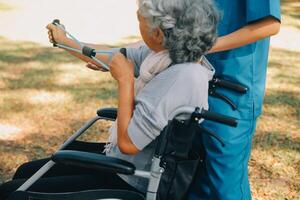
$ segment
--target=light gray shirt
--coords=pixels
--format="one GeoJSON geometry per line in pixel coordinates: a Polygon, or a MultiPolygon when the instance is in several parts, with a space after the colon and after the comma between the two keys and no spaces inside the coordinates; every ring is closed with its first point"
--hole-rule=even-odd
{"type": "MultiPolygon", "coordinates": [[[[117,146],[107,153],[108,156],[116,157],[133,163],[137,169],[149,171],[152,163],[151,160],[153,156],[155,148],[155,139],[161,132],[168,123],[168,121],[176,117],[182,119],[187,119],[196,107],[208,109],[208,85],[214,73],[212,70],[199,64],[191,63],[175,64],[166,69],[154,77],[138,94],[135,98],[135,106],[133,116],[129,124],[128,133],[131,140],[140,151],[137,155],[126,155],[121,153],[117,146]]],[[[146,46],[135,49],[127,49],[127,57],[133,61],[135,65],[135,74],[138,76],[139,67],[150,51],[146,46]]],[[[124,180],[142,192],[146,192],[147,186],[147,180],[143,178],[131,176],[120,175],[124,180]]]]}

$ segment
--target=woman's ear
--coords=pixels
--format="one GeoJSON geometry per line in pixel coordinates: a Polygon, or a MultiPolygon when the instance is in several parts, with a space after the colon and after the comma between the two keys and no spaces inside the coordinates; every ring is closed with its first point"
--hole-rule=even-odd
{"type": "Polygon", "coordinates": [[[159,28],[156,28],[154,31],[154,38],[157,43],[158,44],[162,45],[164,39],[164,35],[163,31],[159,28]]]}

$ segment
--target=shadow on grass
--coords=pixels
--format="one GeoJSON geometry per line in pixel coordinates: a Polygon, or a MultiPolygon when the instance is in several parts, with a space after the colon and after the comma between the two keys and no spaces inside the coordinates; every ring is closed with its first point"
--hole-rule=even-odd
{"type": "Polygon", "coordinates": [[[67,86],[61,87],[60,85],[60,90],[63,91],[67,91],[71,94],[73,95],[73,99],[77,102],[83,102],[87,101],[92,98],[94,98],[104,100],[115,99],[117,96],[117,92],[112,82],[108,81],[107,81],[105,85],[105,82],[102,82],[105,87],[100,87],[96,85],[87,85],[89,86],[83,85],[79,85],[75,87],[71,87],[67,86]]]}
{"type": "Polygon", "coordinates": [[[5,81],[7,85],[7,89],[11,90],[24,89],[46,89],[52,87],[51,81],[52,77],[58,74],[58,72],[50,68],[47,68],[43,69],[31,69],[25,70],[16,78],[4,78],[4,82],[5,81]]]}
{"type": "Polygon", "coordinates": [[[282,63],[282,61],[274,60],[272,61],[270,61],[269,64],[269,68],[281,68],[279,69],[284,68],[293,68],[294,66],[294,64],[292,63],[282,63]]]}
{"type": "Polygon", "coordinates": [[[300,139],[294,138],[290,136],[287,134],[276,132],[261,132],[261,133],[255,136],[253,142],[253,148],[261,148],[266,150],[267,149],[271,149],[276,148],[274,149],[292,150],[297,152],[300,153],[300,139]]]}
{"type": "Polygon", "coordinates": [[[73,63],[79,62],[79,60],[71,56],[67,56],[67,53],[61,50],[57,50],[56,48],[44,47],[32,42],[22,41],[13,42],[2,37],[0,37],[0,62],[14,64],[25,64],[29,62],[35,62],[37,61],[43,64],[52,63],[56,64],[72,62],[73,63]]]}
{"type": "Polygon", "coordinates": [[[268,132],[266,131],[256,135],[253,140],[253,149],[257,149],[259,151],[270,152],[268,153],[271,157],[265,162],[263,162],[264,156],[256,155],[255,159],[251,159],[250,164],[255,172],[251,176],[256,177],[256,181],[265,180],[276,185],[276,179],[280,179],[284,180],[284,187],[293,188],[295,189],[289,189],[291,192],[292,190],[299,191],[299,180],[297,180],[297,173],[300,173],[299,169],[300,161],[298,160],[296,155],[300,153],[300,141],[299,137],[292,137],[288,135],[288,129],[286,133],[280,132],[268,132]],[[291,174],[284,175],[288,172],[283,168],[274,170],[270,164],[270,162],[275,163],[279,163],[294,170],[291,174]]]}
{"type": "Polygon", "coordinates": [[[268,67],[271,68],[278,68],[284,70],[283,72],[288,72],[288,69],[286,68],[295,68],[300,62],[300,53],[295,51],[292,51],[280,48],[274,48],[274,46],[271,50],[270,55],[270,59],[268,67]]]}
{"type": "Polygon", "coordinates": [[[279,82],[281,82],[288,83],[294,85],[300,85],[300,79],[298,75],[296,74],[288,74],[290,75],[283,74],[279,74],[276,76],[276,80],[279,82]]]}
{"type": "Polygon", "coordinates": [[[300,117],[300,100],[298,96],[294,93],[290,92],[280,92],[276,91],[274,92],[270,92],[265,98],[264,104],[273,105],[271,106],[282,105],[286,105],[290,106],[294,108],[296,112],[296,116],[299,121],[300,117]]]}
{"type": "Polygon", "coordinates": [[[7,85],[7,89],[34,88],[46,88],[50,83],[52,78],[60,72],[52,69],[52,65],[57,65],[63,63],[77,63],[80,61],[71,56],[67,55],[67,53],[57,49],[48,47],[44,47],[32,42],[28,42],[22,41],[13,42],[2,37],[0,37],[0,72],[5,73],[9,75],[8,77],[2,77],[2,79],[7,85]],[[38,68],[30,67],[31,63],[38,63],[38,68]]]}
{"type": "Polygon", "coordinates": [[[294,108],[296,112],[296,117],[299,121],[300,117],[300,97],[299,93],[295,92],[299,86],[300,82],[300,53],[281,49],[277,48],[272,48],[270,56],[269,70],[270,74],[273,78],[268,81],[268,85],[272,86],[273,82],[276,82],[280,87],[277,89],[267,89],[268,91],[267,95],[265,98],[264,104],[272,106],[282,105],[286,105],[294,108]]]}
{"type": "Polygon", "coordinates": [[[6,113],[8,116],[11,113],[18,114],[16,113],[27,112],[27,111],[30,112],[34,107],[34,106],[26,102],[21,102],[14,98],[11,97],[9,98],[4,99],[0,105],[0,113],[6,113]]]}

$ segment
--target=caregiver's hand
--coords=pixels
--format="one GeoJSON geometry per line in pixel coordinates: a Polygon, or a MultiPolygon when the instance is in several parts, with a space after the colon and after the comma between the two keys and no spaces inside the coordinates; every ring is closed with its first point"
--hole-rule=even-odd
{"type": "Polygon", "coordinates": [[[67,38],[66,33],[56,26],[51,23],[52,24],[48,24],[46,27],[48,30],[48,34],[49,40],[51,43],[55,43],[64,44],[64,42],[67,38]]]}
{"type": "Polygon", "coordinates": [[[109,63],[110,71],[110,72],[113,78],[119,82],[117,83],[125,83],[130,82],[134,80],[134,64],[122,54],[120,53],[118,53],[114,55],[112,60],[110,64],[109,63]]]}

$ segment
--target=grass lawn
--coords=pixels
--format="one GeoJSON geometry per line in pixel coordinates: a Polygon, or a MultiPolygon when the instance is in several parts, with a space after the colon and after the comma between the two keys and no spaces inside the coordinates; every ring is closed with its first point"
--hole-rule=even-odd
{"type": "Polygon", "coordinates": [[[12,9],[12,7],[4,3],[0,2],[0,11],[7,11],[12,9]]]}
{"type": "MultiPolygon", "coordinates": [[[[71,57],[66,53],[58,49],[45,47],[28,41],[12,41],[0,36],[0,182],[8,180],[20,164],[30,160],[42,158],[54,152],[63,141],[67,138],[87,120],[95,115],[98,108],[116,106],[116,85],[108,73],[95,72],[84,67],[83,63],[71,57]]],[[[297,199],[300,195],[300,90],[300,52],[277,48],[272,48],[270,52],[270,63],[268,69],[267,91],[264,106],[264,112],[259,121],[254,141],[252,154],[249,166],[252,189],[253,199],[297,199]]],[[[283,26],[290,26],[300,30],[300,4],[295,0],[282,0],[283,26]]],[[[90,129],[90,133],[84,136],[83,140],[104,140],[108,137],[106,131],[110,124],[107,122],[103,122],[90,129]]],[[[11,7],[0,3],[0,11],[11,7]]]]}

